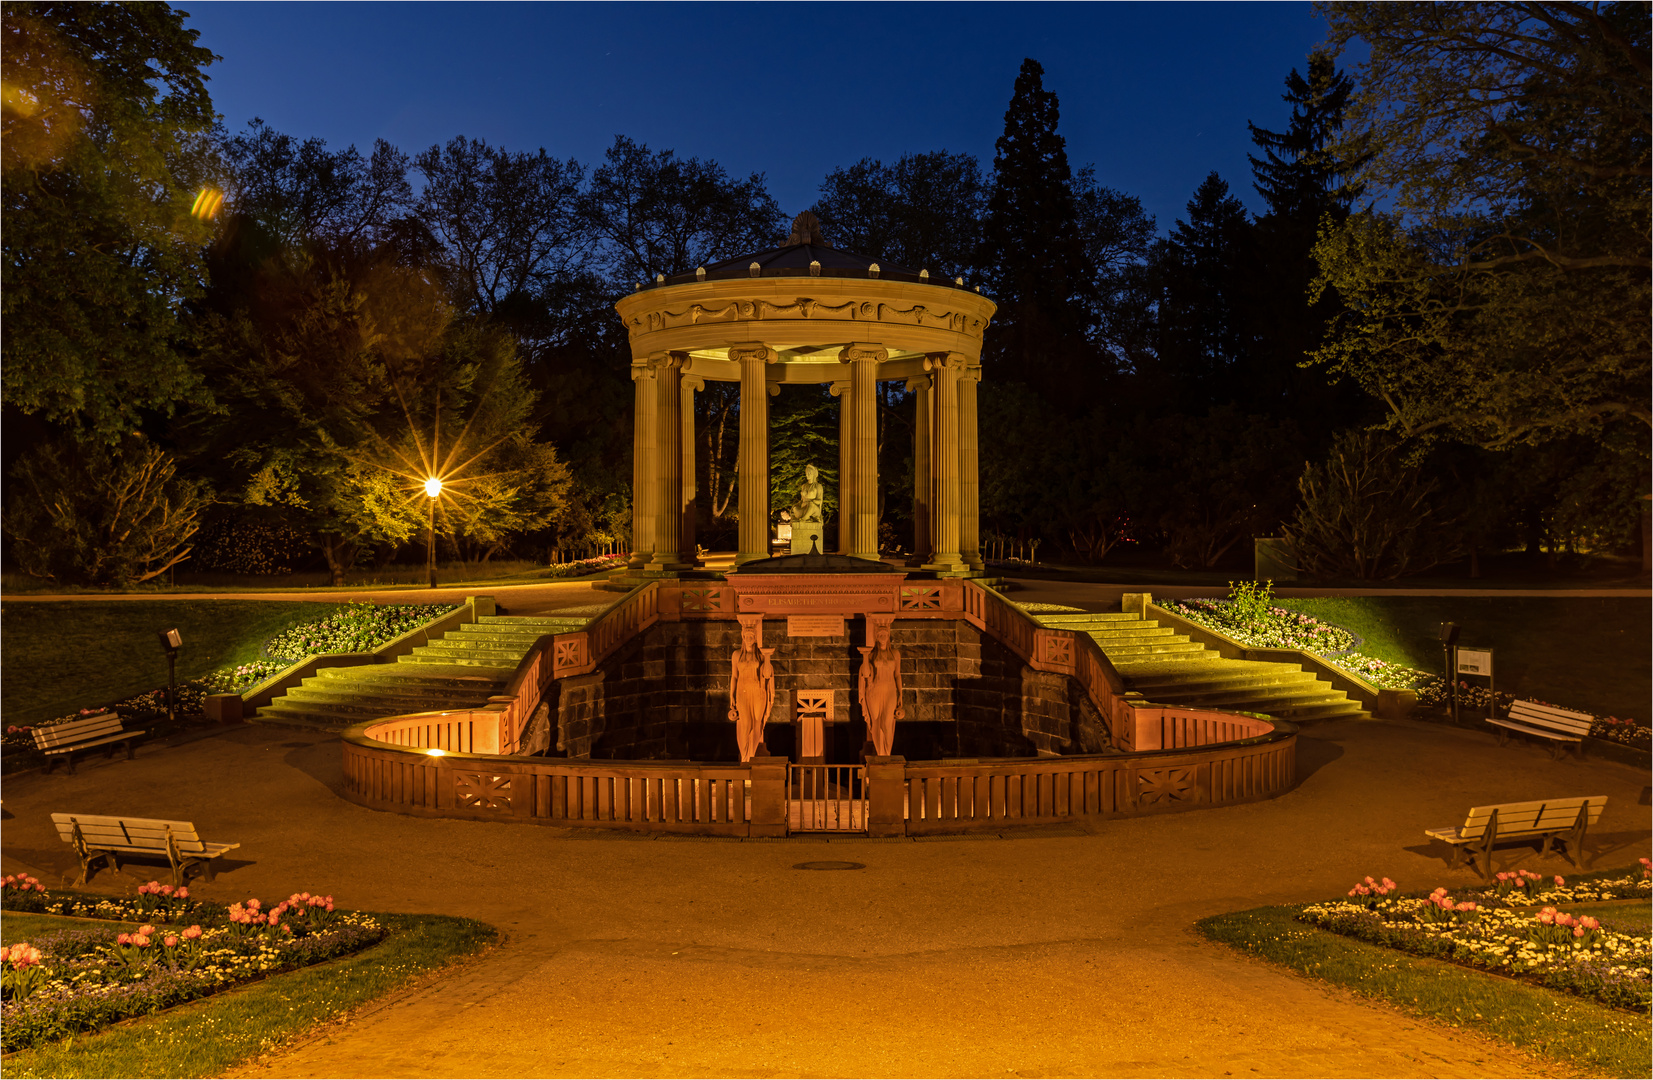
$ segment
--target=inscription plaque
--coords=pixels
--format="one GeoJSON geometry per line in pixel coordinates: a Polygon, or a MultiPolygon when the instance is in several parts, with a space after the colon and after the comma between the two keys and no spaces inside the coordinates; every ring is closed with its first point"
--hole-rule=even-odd
{"type": "Polygon", "coordinates": [[[810,636],[825,636],[834,637],[847,636],[845,617],[837,615],[788,615],[787,620],[787,633],[789,637],[810,636]]]}

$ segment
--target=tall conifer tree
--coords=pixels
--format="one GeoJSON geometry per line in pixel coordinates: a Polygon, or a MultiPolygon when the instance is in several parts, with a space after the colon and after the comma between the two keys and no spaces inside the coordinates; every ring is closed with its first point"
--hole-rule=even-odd
{"type": "Polygon", "coordinates": [[[1041,64],[1026,58],[1021,68],[995,153],[994,174],[979,261],[986,290],[1000,306],[985,345],[984,361],[994,379],[1024,381],[1055,403],[1084,408],[1099,378],[1098,351],[1090,340],[1095,280],[1078,223],[1072,176],[1063,138],[1057,132],[1059,108],[1055,93],[1043,89],[1041,64]]]}
{"type": "Polygon", "coordinates": [[[1248,315],[1249,354],[1239,385],[1241,400],[1251,409],[1273,415],[1297,415],[1316,442],[1359,419],[1367,407],[1350,386],[1333,387],[1322,373],[1301,368],[1340,306],[1330,295],[1311,306],[1307,289],[1316,269],[1311,254],[1319,228],[1327,217],[1341,223],[1360,190],[1347,176],[1360,163],[1335,156],[1328,149],[1339,134],[1354,86],[1328,54],[1311,55],[1305,76],[1294,68],[1286,78],[1283,100],[1293,107],[1285,132],[1276,132],[1248,123],[1252,138],[1263,154],[1250,156],[1255,187],[1270,209],[1257,221],[1256,242],[1245,274],[1242,308],[1248,315]]]}

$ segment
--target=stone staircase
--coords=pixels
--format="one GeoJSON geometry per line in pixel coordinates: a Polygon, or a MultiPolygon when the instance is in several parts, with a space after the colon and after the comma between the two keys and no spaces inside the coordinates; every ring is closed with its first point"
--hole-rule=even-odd
{"type": "Polygon", "coordinates": [[[1297,664],[1227,659],[1209,647],[1137,613],[1041,614],[1034,617],[1048,627],[1086,632],[1096,641],[1123,678],[1126,688],[1157,704],[1215,708],[1260,713],[1299,723],[1334,718],[1370,716],[1360,703],[1297,664]]]}
{"type": "Polygon", "coordinates": [[[398,658],[394,663],[325,668],[258,710],[258,718],[267,722],[339,729],[378,717],[485,705],[490,697],[502,693],[518,665],[540,635],[577,631],[589,621],[584,617],[536,617],[484,616],[398,658]]]}

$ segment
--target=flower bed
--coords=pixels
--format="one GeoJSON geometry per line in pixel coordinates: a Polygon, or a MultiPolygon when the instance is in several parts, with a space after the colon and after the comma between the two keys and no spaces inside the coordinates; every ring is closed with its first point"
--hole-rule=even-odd
{"type": "MultiPolygon", "coordinates": [[[[1165,601],[1160,606],[1200,625],[1213,629],[1244,645],[1259,648],[1293,648],[1316,655],[1379,689],[1413,689],[1421,706],[1436,707],[1448,704],[1450,685],[1441,675],[1353,652],[1361,640],[1350,631],[1305,614],[1272,605],[1271,583],[1231,582],[1235,595],[1228,599],[1204,598],[1165,601]]],[[[1591,737],[1608,740],[1640,750],[1653,750],[1653,731],[1634,720],[1597,716],[1589,733],[1591,737]]],[[[1457,695],[1461,707],[1490,716],[1505,712],[1516,696],[1459,681],[1457,695]]]]}
{"type": "Polygon", "coordinates": [[[9,947],[1,957],[0,1043],[6,1052],[23,1049],[212,994],[249,980],[351,954],[384,939],[384,928],[369,915],[336,911],[332,897],[300,892],[266,910],[257,898],[226,906],[191,899],[187,890],[149,882],[135,899],[121,900],[49,893],[32,876],[14,875],[3,879],[0,902],[6,909],[142,923],[134,934],[99,927],[61,931],[9,947]]]}
{"type": "Polygon", "coordinates": [[[1425,897],[1400,897],[1393,881],[1368,878],[1352,887],[1346,899],[1304,907],[1298,919],[1330,931],[1416,955],[1446,960],[1518,978],[1593,999],[1615,1007],[1647,1012],[1653,999],[1648,935],[1606,926],[1591,916],[1572,916],[1561,906],[1649,897],[1649,860],[1643,859],[1641,876],[1594,879],[1569,886],[1557,875],[1551,883],[1527,870],[1498,874],[1495,886],[1461,892],[1456,898],[1440,887],[1425,897]]]}
{"type": "Polygon", "coordinates": [[[629,555],[620,554],[584,559],[571,562],[550,564],[548,571],[544,576],[556,578],[579,577],[624,567],[629,559],[629,555]]]}
{"type": "Polygon", "coordinates": [[[445,604],[379,606],[370,604],[358,604],[327,618],[299,625],[274,636],[266,642],[263,651],[268,659],[290,664],[311,655],[369,651],[454,610],[459,605],[445,604]]]}

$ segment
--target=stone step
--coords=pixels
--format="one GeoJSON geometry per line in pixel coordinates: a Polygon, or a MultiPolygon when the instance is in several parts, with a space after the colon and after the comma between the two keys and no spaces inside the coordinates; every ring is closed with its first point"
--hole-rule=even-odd
{"type": "Polygon", "coordinates": [[[427,646],[469,650],[486,649],[513,653],[519,657],[526,654],[540,638],[536,636],[523,636],[485,633],[467,634],[450,633],[444,637],[429,642],[427,646]]]}
{"type": "Polygon", "coordinates": [[[443,639],[414,648],[406,657],[437,656],[451,657],[454,663],[465,663],[481,659],[490,659],[498,662],[498,666],[513,666],[522,659],[526,650],[482,641],[475,642],[455,641],[443,639]]]}
{"type": "Polygon", "coordinates": [[[590,616],[495,616],[482,616],[476,623],[466,624],[460,628],[475,627],[485,629],[495,627],[516,630],[532,630],[536,632],[565,632],[567,628],[580,628],[590,621],[590,616]]]}
{"type": "Polygon", "coordinates": [[[258,710],[258,717],[280,721],[296,721],[318,726],[342,729],[368,720],[417,712],[442,711],[449,708],[471,708],[470,703],[402,710],[398,708],[378,709],[347,706],[330,703],[293,701],[285,696],[258,710]]]}
{"type": "Polygon", "coordinates": [[[1133,660],[1148,657],[1177,655],[1191,658],[1203,656],[1207,651],[1201,644],[1184,641],[1150,641],[1124,645],[1103,647],[1103,653],[1116,662],[1133,660]]]}
{"type": "Polygon", "coordinates": [[[357,686],[371,689],[383,686],[397,686],[465,691],[478,690],[504,685],[505,679],[496,677],[473,666],[459,667],[452,673],[445,673],[434,665],[406,665],[397,663],[347,668],[323,668],[313,678],[350,686],[357,686]]]}
{"type": "Polygon", "coordinates": [[[287,701],[315,701],[324,705],[371,705],[375,708],[396,708],[410,711],[439,710],[459,701],[471,705],[484,705],[492,693],[480,690],[440,691],[433,693],[398,693],[392,686],[362,694],[347,686],[328,686],[296,686],[285,695],[287,701]]]}
{"type": "Polygon", "coordinates": [[[349,724],[379,717],[480,707],[487,705],[487,698],[483,696],[470,699],[418,699],[412,700],[390,697],[361,697],[342,700],[332,700],[290,692],[267,707],[283,713],[295,712],[336,717],[349,717],[349,724]]]}
{"type": "Polygon", "coordinates": [[[1056,628],[1086,628],[1094,626],[1105,626],[1123,623],[1144,622],[1148,621],[1136,613],[1114,612],[1116,613],[1068,613],[1038,614],[1034,616],[1041,623],[1056,628]]]}
{"type": "Polygon", "coordinates": [[[507,678],[514,672],[522,655],[508,652],[496,656],[484,651],[480,654],[466,650],[453,649],[441,650],[423,646],[411,653],[398,658],[398,664],[452,668],[470,668],[501,672],[500,677],[507,678]]]}
{"type": "Polygon", "coordinates": [[[1217,690],[1188,690],[1181,688],[1159,688],[1151,693],[1140,691],[1151,700],[1161,703],[1218,708],[1229,707],[1272,713],[1277,711],[1338,701],[1348,702],[1347,696],[1323,683],[1310,683],[1217,690]]]}
{"type": "Polygon", "coordinates": [[[1141,678],[1126,670],[1120,673],[1130,688],[1146,695],[1159,693],[1163,690],[1174,690],[1186,692],[1228,692],[1273,686],[1311,685],[1320,682],[1314,673],[1297,670],[1262,672],[1249,672],[1218,669],[1203,677],[1190,673],[1174,678],[1141,678]]]}
{"type": "Polygon", "coordinates": [[[1169,628],[1145,628],[1132,627],[1128,629],[1109,631],[1092,630],[1087,633],[1090,637],[1105,649],[1118,645],[1126,645],[1171,640],[1186,642],[1191,640],[1190,635],[1180,634],[1169,628]]]}

